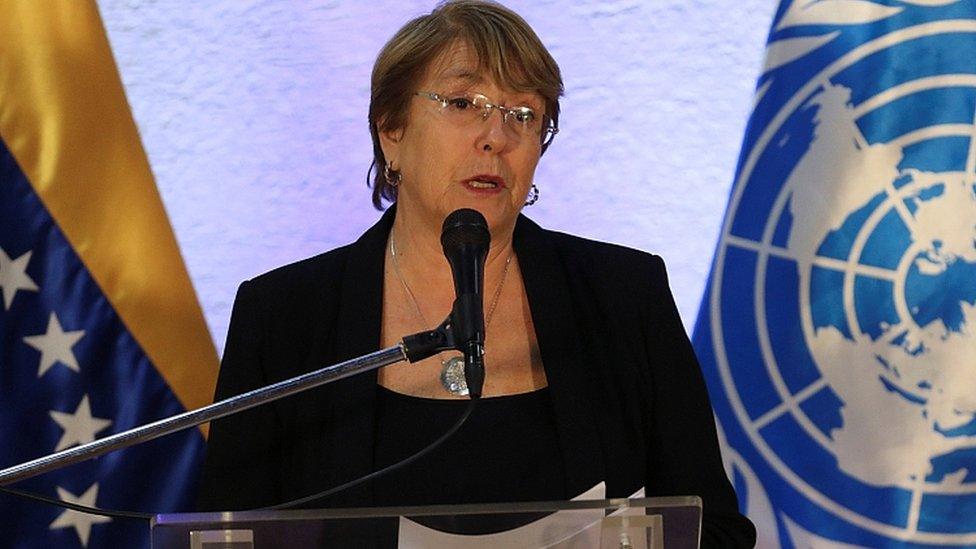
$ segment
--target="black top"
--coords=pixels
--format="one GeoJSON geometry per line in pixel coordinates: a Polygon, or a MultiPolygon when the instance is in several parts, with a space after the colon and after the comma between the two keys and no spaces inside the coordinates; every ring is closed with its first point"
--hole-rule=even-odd
{"type": "MultiPolygon", "coordinates": [[[[550,394],[568,496],[578,494],[605,480],[607,498],[626,497],[644,485],[648,496],[699,495],[703,500],[702,547],[749,547],[755,543],[755,529],[740,513],[720,457],[714,419],[700,369],[670,292],[663,260],[652,254],[548,231],[520,215],[515,228],[513,247],[518,259],[550,394]]],[[[234,307],[217,387],[217,398],[224,398],[380,349],[381,338],[383,278],[388,238],[395,214],[393,207],[355,243],[276,270],[241,284],[234,307]]],[[[201,510],[230,510],[260,507],[303,496],[358,478],[375,470],[377,373],[373,371],[215,421],[211,428],[199,502],[201,510]]],[[[374,486],[366,483],[315,503],[319,507],[358,507],[376,505],[374,486]]]]}
{"type": "MultiPolygon", "coordinates": [[[[416,462],[377,480],[375,488],[376,504],[384,506],[449,504],[454,503],[498,503],[510,501],[551,501],[568,499],[564,489],[563,467],[548,388],[527,393],[481,399],[473,413],[462,428],[437,449],[416,462]]],[[[453,426],[467,408],[469,401],[433,399],[409,396],[380,387],[377,396],[377,430],[374,463],[380,468],[404,459],[425,447],[453,426]]]]}
{"type": "MultiPolygon", "coordinates": [[[[425,505],[463,503],[498,503],[518,501],[552,501],[568,499],[564,489],[564,472],[548,388],[533,392],[482,399],[464,425],[438,448],[419,460],[374,481],[375,503],[380,506],[425,505]]],[[[448,400],[414,397],[379,387],[376,404],[377,427],[374,463],[378,469],[406,458],[430,444],[455,424],[469,405],[469,400],[448,400]]],[[[467,525],[430,524],[438,529],[461,533],[486,533],[518,526],[534,517],[524,520],[510,520],[500,525],[476,520],[467,525]]]]}

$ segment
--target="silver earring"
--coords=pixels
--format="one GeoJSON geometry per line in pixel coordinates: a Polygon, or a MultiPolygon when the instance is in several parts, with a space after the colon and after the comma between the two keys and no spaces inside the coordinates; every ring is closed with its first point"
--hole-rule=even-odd
{"type": "Polygon", "coordinates": [[[388,162],[384,167],[384,177],[388,184],[393,187],[397,187],[401,182],[402,178],[402,174],[392,168],[392,162],[388,162]]]}
{"type": "Polygon", "coordinates": [[[523,206],[530,206],[537,202],[539,198],[539,190],[537,186],[533,183],[530,188],[527,198],[523,206]]]}

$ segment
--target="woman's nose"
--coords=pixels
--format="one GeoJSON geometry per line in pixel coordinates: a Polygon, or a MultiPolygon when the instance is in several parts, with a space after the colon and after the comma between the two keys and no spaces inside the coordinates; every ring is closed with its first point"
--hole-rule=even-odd
{"type": "Polygon", "coordinates": [[[500,152],[510,145],[514,141],[513,130],[507,120],[506,113],[500,109],[496,108],[492,108],[488,113],[482,123],[479,139],[476,145],[479,150],[486,151],[500,152]]]}

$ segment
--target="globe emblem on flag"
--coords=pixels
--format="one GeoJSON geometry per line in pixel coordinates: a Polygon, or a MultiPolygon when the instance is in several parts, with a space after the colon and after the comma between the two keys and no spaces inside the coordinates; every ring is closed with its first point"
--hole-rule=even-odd
{"type": "Polygon", "coordinates": [[[760,458],[754,468],[764,488],[792,522],[808,526],[833,522],[832,532],[868,532],[872,539],[976,545],[976,64],[976,20],[954,20],[907,27],[863,43],[830,62],[769,117],[759,137],[745,153],[717,255],[709,302],[715,360],[725,394],[747,439],[736,450],[760,458]]]}

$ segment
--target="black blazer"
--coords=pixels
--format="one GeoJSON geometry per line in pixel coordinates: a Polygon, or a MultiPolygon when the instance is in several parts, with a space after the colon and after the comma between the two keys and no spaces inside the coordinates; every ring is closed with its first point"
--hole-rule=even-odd
{"type": "MultiPolygon", "coordinates": [[[[753,546],[755,529],[738,511],[736,499],[721,462],[712,412],[700,370],[669,290],[663,261],[654,255],[542,229],[522,215],[515,226],[514,241],[549,386],[565,468],[567,494],[578,494],[605,479],[608,497],[626,497],[645,485],[647,496],[701,495],[704,508],[703,546],[753,546]]],[[[385,252],[396,208],[392,208],[355,243],[273,271],[241,284],[234,307],[215,397],[221,399],[379,349],[385,252]]],[[[198,507],[209,510],[254,508],[301,497],[371,473],[373,463],[376,372],[350,378],[212,423],[198,507]]],[[[373,495],[368,484],[316,502],[315,507],[355,507],[372,505],[373,495]]]]}

